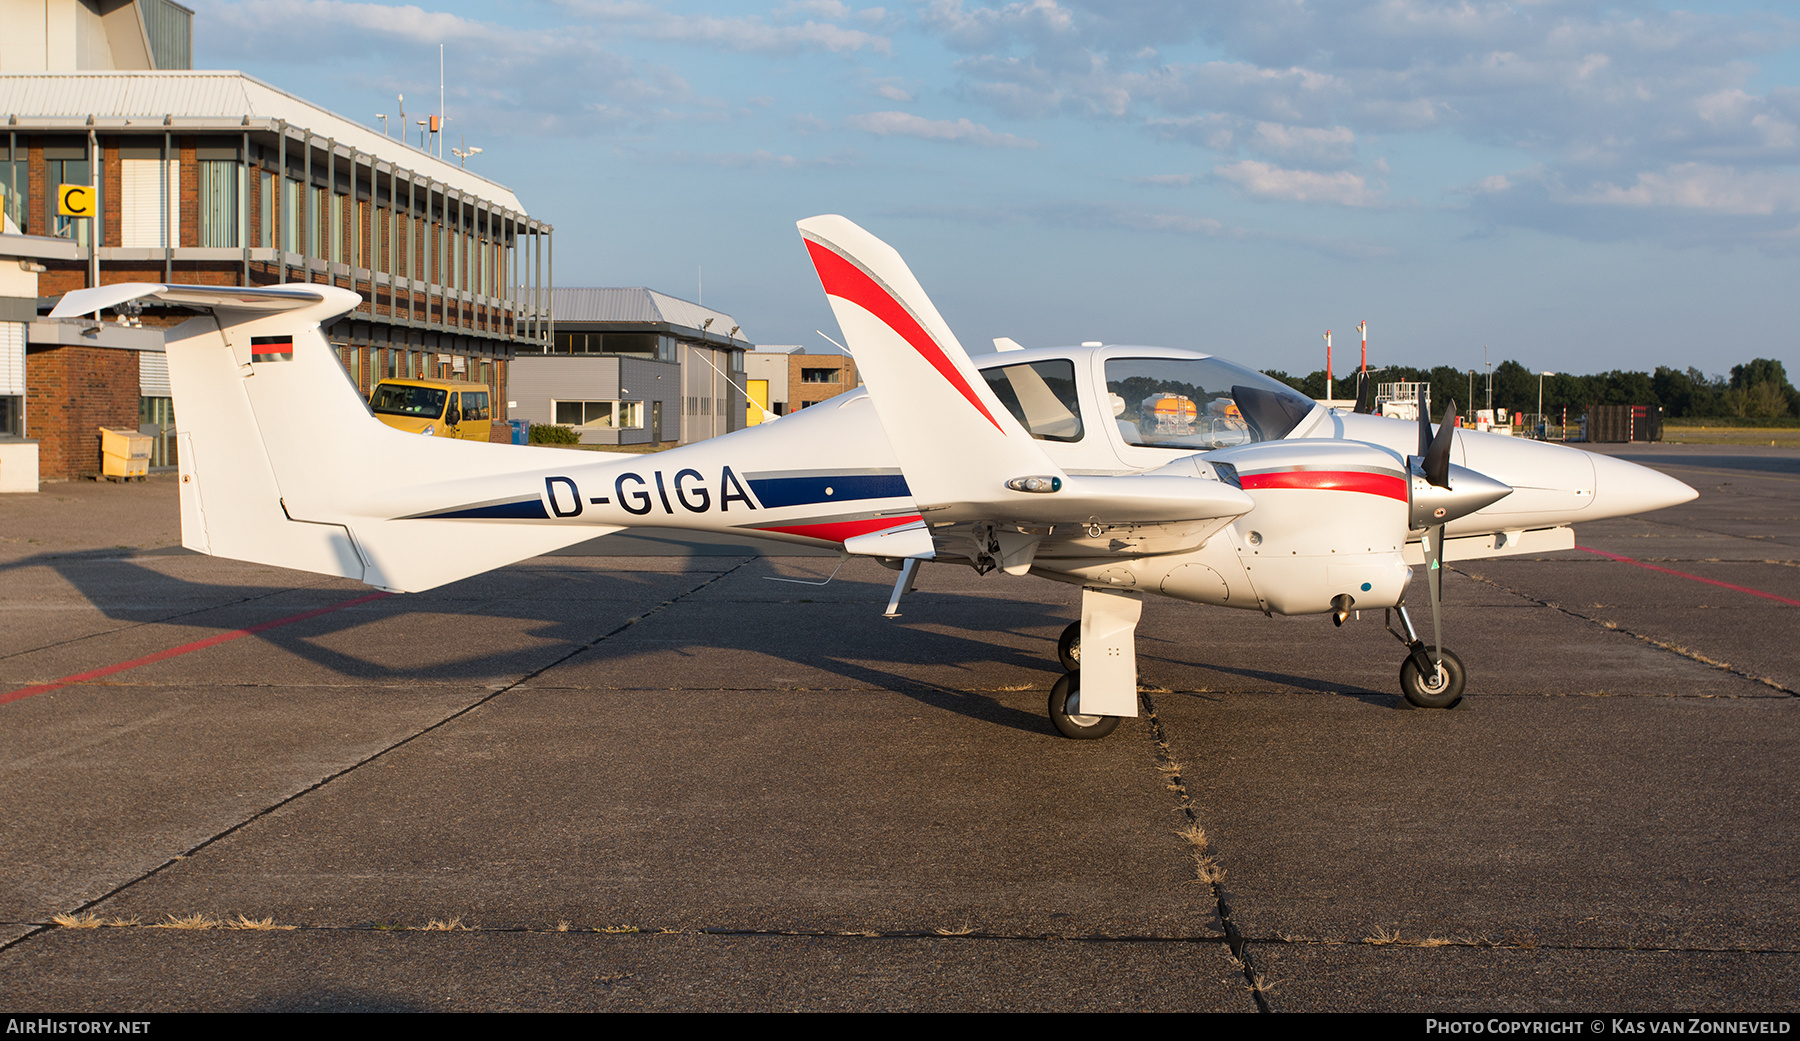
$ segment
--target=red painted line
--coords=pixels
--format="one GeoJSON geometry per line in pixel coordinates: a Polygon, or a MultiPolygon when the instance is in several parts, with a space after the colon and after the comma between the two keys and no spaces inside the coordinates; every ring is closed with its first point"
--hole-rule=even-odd
{"type": "Polygon", "coordinates": [[[806,245],[826,293],[859,305],[885,323],[941,374],[979,413],[1004,434],[1005,430],[982,404],[969,384],[935,341],[891,294],[854,263],[822,244],[808,239],[806,245]]]}
{"type": "Polygon", "coordinates": [[[187,654],[247,636],[267,631],[394,595],[387,592],[378,592],[292,616],[217,635],[121,663],[65,677],[46,683],[13,691],[0,696],[0,705],[43,693],[187,654]]]}
{"type": "Polygon", "coordinates": [[[1800,600],[1796,600],[1748,587],[1707,578],[1638,561],[1628,557],[1577,545],[1576,549],[1632,565],[1768,599],[1794,606],[1800,606],[1800,600]]]}
{"type": "Polygon", "coordinates": [[[854,521],[834,522],[789,526],[770,526],[760,527],[755,530],[787,533],[841,544],[849,538],[922,520],[918,514],[910,517],[881,517],[854,521]]]}
{"type": "Polygon", "coordinates": [[[1271,488],[1336,490],[1364,493],[1408,501],[1407,482],[1397,476],[1355,471],[1286,471],[1239,475],[1243,489],[1271,488]]]}

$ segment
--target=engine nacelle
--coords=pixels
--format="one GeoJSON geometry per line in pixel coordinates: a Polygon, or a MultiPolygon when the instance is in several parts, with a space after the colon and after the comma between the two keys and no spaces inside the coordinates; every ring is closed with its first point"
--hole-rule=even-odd
{"type": "Polygon", "coordinates": [[[1353,607],[1387,607],[1399,602],[1411,573],[1402,558],[1409,527],[1408,471],[1404,460],[1389,450],[1361,443],[1326,441],[1284,441],[1254,444],[1208,453],[1201,457],[1221,478],[1243,489],[1257,504],[1193,557],[1171,560],[1159,584],[1163,593],[1185,599],[1214,602],[1220,579],[1230,591],[1225,604],[1283,614],[1321,613],[1332,610],[1334,598],[1347,594],[1353,607]]]}

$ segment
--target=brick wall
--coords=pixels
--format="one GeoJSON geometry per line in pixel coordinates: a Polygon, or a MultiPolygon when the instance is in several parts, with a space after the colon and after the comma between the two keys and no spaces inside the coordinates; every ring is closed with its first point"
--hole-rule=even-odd
{"type": "Polygon", "coordinates": [[[27,399],[27,437],[38,439],[40,476],[45,480],[68,479],[96,474],[100,471],[99,426],[138,428],[138,359],[135,351],[88,347],[65,346],[28,350],[26,365],[27,399]]]}

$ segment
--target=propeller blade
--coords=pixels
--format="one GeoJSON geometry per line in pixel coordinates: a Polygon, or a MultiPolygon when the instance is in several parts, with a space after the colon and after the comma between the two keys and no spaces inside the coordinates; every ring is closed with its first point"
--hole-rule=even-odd
{"type": "Polygon", "coordinates": [[[1434,487],[1449,488],[1450,453],[1454,439],[1457,414],[1455,402],[1453,398],[1446,408],[1443,420],[1427,449],[1421,453],[1424,457],[1423,469],[1427,479],[1434,487]]]}
{"type": "Polygon", "coordinates": [[[1353,410],[1353,414],[1373,414],[1374,403],[1373,381],[1369,379],[1367,373],[1359,371],[1357,375],[1357,388],[1355,405],[1353,410]]]}
{"type": "Polygon", "coordinates": [[[1428,413],[1421,402],[1418,412],[1418,422],[1419,426],[1418,435],[1419,441],[1417,455],[1423,458],[1429,452],[1433,439],[1433,432],[1428,413]]]}
{"type": "Polygon", "coordinates": [[[1434,666],[1440,665],[1443,643],[1441,625],[1442,583],[1442,555],[1446,526],[1440,525],[1428,530],[1423,542],[1426,558],[1428,593],[1432,615],[1434,642],[1432,650],[1432,659],[1434,666]]]}

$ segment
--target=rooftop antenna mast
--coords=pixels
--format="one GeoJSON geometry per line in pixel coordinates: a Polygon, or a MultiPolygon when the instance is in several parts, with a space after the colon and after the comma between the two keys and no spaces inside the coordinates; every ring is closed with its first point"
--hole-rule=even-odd
{"type": "Polygon", "coordinates": [[[445,109],[444,100],[444,45],[440,42],[440,100],[438,116],[439,130],[437,141],[437,156],[441,159],[442,153],[443,136],[441,132],[441,125],[443,121],[445,109]]]}

